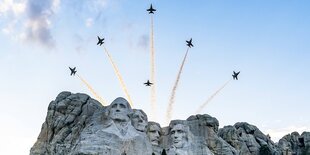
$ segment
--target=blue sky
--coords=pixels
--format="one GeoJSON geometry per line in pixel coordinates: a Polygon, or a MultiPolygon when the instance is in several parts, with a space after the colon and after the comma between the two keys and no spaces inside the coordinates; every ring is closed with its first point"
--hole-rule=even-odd
{"type": "Polygon", "coordinates": [[[157,11],[154,16],[154,37],[156,57],[156,80],[158,112],[157,114],[158,122],[163,123],[168,102],[178,70],[186,50],[185,40],[193,38],[194,48],[190,48],[176,94],[172,119],[186,119],[218,89],[230,78],[233,70],[241,70],[239,81],[232,81],[207,105],[203,112],[218,118],[221,127],[245,121],[255,125],[275,140],[294,130],[301,131],[310,130],[309,96],[310,88],[310,51],[310,20],[309,1],[292,1],[288,0],[260,1],[182,1],[94,0],[85,1],[39,0],[2,0],[0,4],[0,62],[1,78],[0,83],[1,99],[0,122],[3,126],[0,130],[0,154],[28,154],[30,148],[36,140],[46,115],[48,105],[61,91],[82,92],[93,96],[77,77],[70,77],[68,66],[76,66],[79,74],[91,84],[98,94],[109,102],[119,96],[125,97],[104,50],[96,45],[98,35],[106,37],[105,45],[118,66],[136,108],[140,108],[150,115],[150,89],[141,84],[150,78],[150,17],[145,11],[152,2],[157,11]],[[14,149],[18,142],[21,149],[14,149]]]}

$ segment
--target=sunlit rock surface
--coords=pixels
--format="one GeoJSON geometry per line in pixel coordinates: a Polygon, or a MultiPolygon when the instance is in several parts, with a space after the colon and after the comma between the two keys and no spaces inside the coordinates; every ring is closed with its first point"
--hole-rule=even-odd
{"type": "Polygon", "coordinates": [[[201,115],[192,115],[186,120],[172,120],[168,127],[161,127],[157,122],[149,122],[146,114],[141,110],[131,108],[127,100],[123,98],[117,98],[108,106],[104,107],[97,101],[84,94],[73,94],[69,92],[62,92],[49,104],[46,118],[43,124],[37,140],[30,150],[30,155],[126,155],[160,155],[164,152],[169,155],[260,155],[263,151],[268,152],[273,155],[299,154],[306,153],[310,154],[310,132],[305,132],[300,135],[296,132],[286,135],[276,144],[270,140],[269,136],[265,135],[255,126],[244,122],[229,126],[219,129],[219,121],[215,118],[207,114],[201,115]]]}

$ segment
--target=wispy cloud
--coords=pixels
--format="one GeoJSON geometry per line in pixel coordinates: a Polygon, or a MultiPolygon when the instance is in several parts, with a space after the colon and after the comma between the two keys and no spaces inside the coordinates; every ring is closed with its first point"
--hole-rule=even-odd
{"type": "Polygon", "coordinates": [[[18,38],[16,27],[18,27],[19,23],[21,23],[22,22],[18,19],[22,18],[25,12],[26,6],[26,0],[21,0],[17,1],[11,0],[2,0],[4,1],[0,1],[0,20],[5,21],[3,27],[1,27],[1,32],[9,36],[11,36],[12,39],[14,39],[18,38]]]}
{"type": "Polygon", "coordinates": [[[145,34],[146,35],[141,35],[139,38],[137,46],[143,48],[143,49],[147,49],[149,45],[149,36],[145,34]]]}
{"type": "Polygon", "coordinates": [[[101,0],[75,1],[47,0],[4,0],[0,2],[0,16],[1,20],[5,20],[5,24],[0,27],[1,32],[11,37],[16,38],[17,35],[19,39],[21,39],[27,42],[34,42],[49,48],[52,48],[56,46],[56,40],[54,32],[55,19],[63,17],[60,13],[59,9],[71,9],[77,11],[79,17],[85,20],[85,25],[88,27],[92,27],[100,14],[102,14],[102,8],[106,7],[109,0],[101,0]]]}
{"type": "Polygon", "coordinates": [[[81,1],[71,1],[68,3],[67,4],[72,6],[72,8],[74,8],[77,13],[86,12],[90,12],[97,13],[102,11],[102,9],[106,7],[109,0],[89,0],[85,1],[83,0],[81,1]]]}
{"type": "Polygon", "coordinates": [[[60,4],[60,0],[5,0],[0,3],[0,17],[6,20],[7,24],[2,27],[1,30],[4,34],[8,35],[13,38],[23,39],[27,41],[33,41],[38,42],[44,46],[53,47],[55,44],[53,37],[51,33],[51,18],[55,13],[60,4]]]}
{"type": "Polygon", "coordinates": [[[26,5],[25,6],[26,0],[22,0],[18,2],[16,2],[13,0],[4,0],[0,2],[0,16],[7,16],[8,14],[12,14],[16,16],[19,15],[24,12],[26,5]]]}
{"type": "Polygon", "coordinates": [[[92,18],[87,18],[89,19],[86,19],[85,23],[86,27],[92,27],[93,23],[94,22],[92,18]]]}
{"type": "Polygon", "coordinates": [[[9,23],[5,26],[5,27],[1,29],[3,33],[9,35],[13,33],[14,31],[14,27],[17,21],[13,21],[9,23]]]}
{"type": "Polygon", "coordinates": [[[296,131],[300,134],[305,131],[310,131],[310,126],[289,126],[289,127],[274,129],[267,129],[263,132],[266,134],[269,134],[271,137],[273,141],[278,142],[282,137],[295,131],[296,131]]]}
{"type": "Polygon", "coordinates": [[[27,17],[28,17],[25,28],[26,39],[29,40],[37,42],[45,46],[50,47],[54,47],[55,45],[55,41],[51,33],[51,19],[54,14],[55,16],[55,13],[60,4],[60,0],[43,0],[45,1],[39,0],[28,0],[27,5],[27,17]]]}

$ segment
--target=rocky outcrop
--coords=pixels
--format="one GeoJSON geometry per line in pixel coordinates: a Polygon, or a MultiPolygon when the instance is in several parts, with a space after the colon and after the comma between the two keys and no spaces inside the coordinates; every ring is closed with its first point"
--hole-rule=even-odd
{"type": "Polygon", "coordinates": [[[41,131],[37,140],[33,147],[31,149],[30,154],[66,154],[71,151],[71,149],[74,145],[79,137],[81,132],[89,121],[94,112],[102,108],[102,105],[98,101],[91,99],[88,95],[84,94],[72,94],[69,92],[62,92],[57,96],[55,100],[50,103],[48,109],[46,119],[42,126],[41,131]]]}
{"type": "Polygon", "coordinates": [[[309,155],[310,153],[310,132],[303,132],[300,136],[298,132],[293,132],[290,134],[286,135],[282,138],[279,141],[278,146],[282,153],[286,155],[287,154],[305,155],[309,155]]]}
{"type": "Polygon", "coordinates": [[[163,154],[174,155],[262,155],[260,154],[285,155],[293,154],[300,155],[310,155],[310,132],[305,132],[300,135],[296,132],[286,135],[276,144],[271,141],[269,136],[264,135],[257,127],[244,122],[229,126],[219,129],[219,121],[215,118],[207,114],[201,115],[193,115],[185,120],[172,120],[168,127],[161,127],[157,122],[148,122],[147,115],[141,110],[131,108],[127,100],[123,98],[117,98],[108,106],[103,106],[97,101],[84,94],[73,94],[69,92],[62,92],[49,104],[46,118],[43,124],[37,140],[30,151],[31,155],[114,155],[159,155],[163,154]]]}
{"type": "Polygon", "coordinates": [[[220,129],[218,133],[218,137],[219,136],[222,138],[229,144],[237,150],[238,150],[238,154],[243,155],[251,154],[249,149],[246,144],[246,143],[241,137],[238,133],[238,130],[233,126],[225,126],[225,127],[220,129]]]}
{"type": "Polygon", "coordinates": [[[270,150],[271,154],[276,155],[280,155],[280,151],[279,150],[270,138],[262,133],[256,126],[252,125],[249,124],[245,122],[240,122],[242,123],[237,123],[233,126],[225,126],[224,128],[220,129],[218,135],[224,139],[226,141],[239,152],[240,155],[245,155],[249,154],[254,155],[258,155],[260,154],[260,150],[263,146],[269,150],[270,150]]]}
{"type": "Polygon", "coordinates": [[[217,119],[206,114],[202,115],[195,115],[191,116],[186,120],[188,123],[193,134],[198,137],[201,137],[203,142],[207,144],[208,147],[214,154],[219,155],[223,154],[228,155],[233,155],[237,154],[237,151],[224,140],[220,137],[217,134],[219,126],[219,123],[217,119]]]}

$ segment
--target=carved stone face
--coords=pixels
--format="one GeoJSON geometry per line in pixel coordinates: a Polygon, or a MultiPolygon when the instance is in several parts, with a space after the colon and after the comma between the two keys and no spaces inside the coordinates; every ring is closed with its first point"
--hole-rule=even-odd
{"type": "Polygon", "coordinates": [[[187,137],[185,128],[182,124],[178,124],[174,126],[171,130],[171,136],[173,144],[176,148],[183,148],[187,141],[186,137],[187,137]]]}
{"type": "Polygon", "coordinates": [[[147,134],[149,138],[152,145],[156,145],[157,146],[159,145],[160,131],[160,127],[158,125],[154,124],[153,124],[149,126],[149,129],[147,134]]]}
{"type": "Polygon", "coordinates": [[[109,113],[110,118],[114,120],[115,121],[125,122],[129,121],[129,117],[128,116],[130,112],[129,105],[129,104],[125,99],[121,98],[118,98],[116,99],[111,103],[109,113]]]}
{"type": "Polygon", "coordinates": [[[131,119],[132,123],[132,124],[136,130],[140,131],[141,132],[145,132],[147,127],[147,116],[144,114],[143,114],[141,110],[134,110],[134,112],[131,119]]]}

